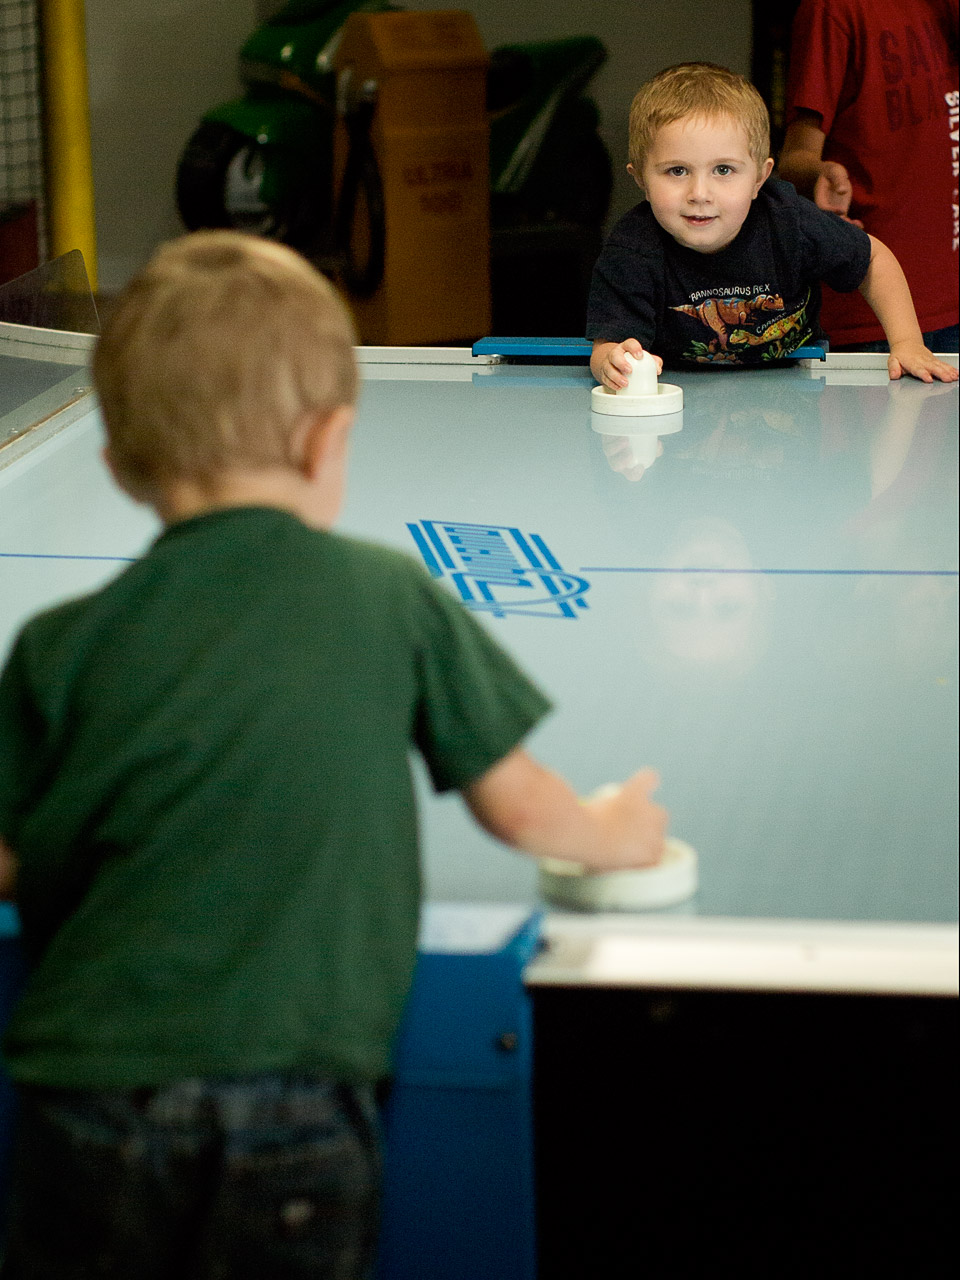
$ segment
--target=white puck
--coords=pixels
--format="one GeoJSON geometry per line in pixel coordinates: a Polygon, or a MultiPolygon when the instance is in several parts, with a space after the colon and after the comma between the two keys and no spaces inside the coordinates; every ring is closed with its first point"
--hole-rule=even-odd
{"type": "Polygon", "coordinates": [[[615,392],[602,385],[593,387],[591,393],[591,410],[604,415],[633,418],[668,415],[680,412],[683,407],[683,389],[673,384],[659,383],[656,394],[629,395],[623,391],[615,392]]]}
{"type": "Polygon", "coordinates": [[[662,861],[647,868],[611,871],[594,871],[578,863],[555,859],[540,859],[539,864],[540,891],[545,901],[556,906],[578,910],[609,911],[635,911],[661,909],[677,904],[693,896],[698,887],[698,861],[696,852],[691,846],[676,838],[667,838],[662,861]]]}

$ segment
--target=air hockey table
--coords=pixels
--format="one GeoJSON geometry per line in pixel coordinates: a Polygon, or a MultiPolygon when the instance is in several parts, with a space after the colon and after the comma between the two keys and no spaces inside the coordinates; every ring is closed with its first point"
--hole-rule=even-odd
{"type": "MultiPolygon", "coordinates": [[[[398,1218],[453,1196],[454,1239],[396,1247],[385,1276],[443,1280],[699,1275],[938,1274],[950,1218],[957,969],[957,385],[888,382],[884,356],[825,356],[754,371],[705,368],[669,375],[684,390],[683,414],[638,424],[591,413],[590,373],[577,343],[512,355],[505,349],[359,348],[363,384],[341,530],[401,547],[461,600],[538,681],[557,705],[528,747],[585,793],[648,764],[659,769],[672,831],[699,851],[698,893],[663,912],[590,914],[559,910],[542,900],[536,866],[484,836],[456,798],[434,796],[418,764],[426,893],[420,984],[434,995],[413,1009],[406,1080],[420,1132],[444,1112],[430,1158],[444,1173],[386,1211],[398,1218]]],[[[100,457],[102,430],[87,372],[91,337],[0,324],[0,659],[21,623],[36,610],[100,585],[143,551],[159,530],[155,518],[114,489],[100,457]]]]}

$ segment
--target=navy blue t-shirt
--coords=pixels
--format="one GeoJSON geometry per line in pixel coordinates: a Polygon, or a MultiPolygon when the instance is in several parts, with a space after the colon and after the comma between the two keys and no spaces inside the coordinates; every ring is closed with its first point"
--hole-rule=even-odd
{"type": "Polygon", "coordinates": [[[634,336],[645,348],[671,362],[752,365],[787,357],[797,348],[819,337],[820,281],[843,293],[860,286],[870,264],[871,240],[863,230],[819,208],[784,181],[770,178],[762,187],[733,243],[708,255],[679,245],[657,222],[647,201],[640,202],[615,225],[595,265],[588,308],[586,335],[591,340],[619,342],[634,336]]]}

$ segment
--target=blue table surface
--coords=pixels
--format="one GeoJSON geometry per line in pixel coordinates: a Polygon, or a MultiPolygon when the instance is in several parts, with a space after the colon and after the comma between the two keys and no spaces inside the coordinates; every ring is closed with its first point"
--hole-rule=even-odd
{"type": "MultiPolygon", "coordinates": [[[[557,709],[531,737],[529,748],[585,792],[647,764],[658,767],[674,831],[700,852],[701,890],[680,912],[716,916],[937,922],[956,919],[957,769],[957,388],[808,368],[671,374],[686,395],[682,421],[652,428],[590,414],[590,373],[578,367],[367,366],[354,440],[348,499],[339,528],[405,549],[465,602],[546,689],[557,709]]],[[[95,411],[0,473],[0,649],[33,610],[101,584],[154,537],[157,522],[114,490],[100,459],[101,426],[95,411]]],[[[536,868],[478,831],[456,798],[434,798],[419,767],[427,892],[432,899],[536,904],[536,868]]]]}

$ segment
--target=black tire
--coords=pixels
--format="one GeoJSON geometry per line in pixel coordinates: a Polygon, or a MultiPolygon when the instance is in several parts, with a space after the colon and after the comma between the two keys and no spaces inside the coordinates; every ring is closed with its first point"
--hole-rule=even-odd
{"type": "Polygon", "coordinates": [[[234,158],[249,142],[242,134],[226,125],[216,122],[205,122],[197,129],[188,142],[178,165],[176,184],[176,203],[181,219],[188,230],[229,227],[233,224],[226,207],[225,196],[227,171],[234,158]]]}
{"type": "Polygon", "coordinates": [[[357,112],[348,122],[350,145],[334,220],[334,243],[340,277],[351,294],[363,298],[372,296],[380,286],[384,275],[386,235],[384,191],[376,154],[369,136],[372,108],[370,104],[368,109],[357,112]],[[358,236],[366,252],[358,256],[358,236]]]}
{"type": "Polygon", "coordinates": [[[188,230],[228,227],[275,239],[307,251],[323,243],[327,237],[330,212],[329,157],[320,146],[315,169],[304,166],[302,188],[283,205],[267,205],[257,199],[255,169],[269,162],[267,151],[230,126],[216,122],[204,122],[188,141],[177,170],[176,199],[180,216],[188,230]],[[230,189],[243,174],[251,178],[245,200],[239,207],[230,203],[230,189]]]}

